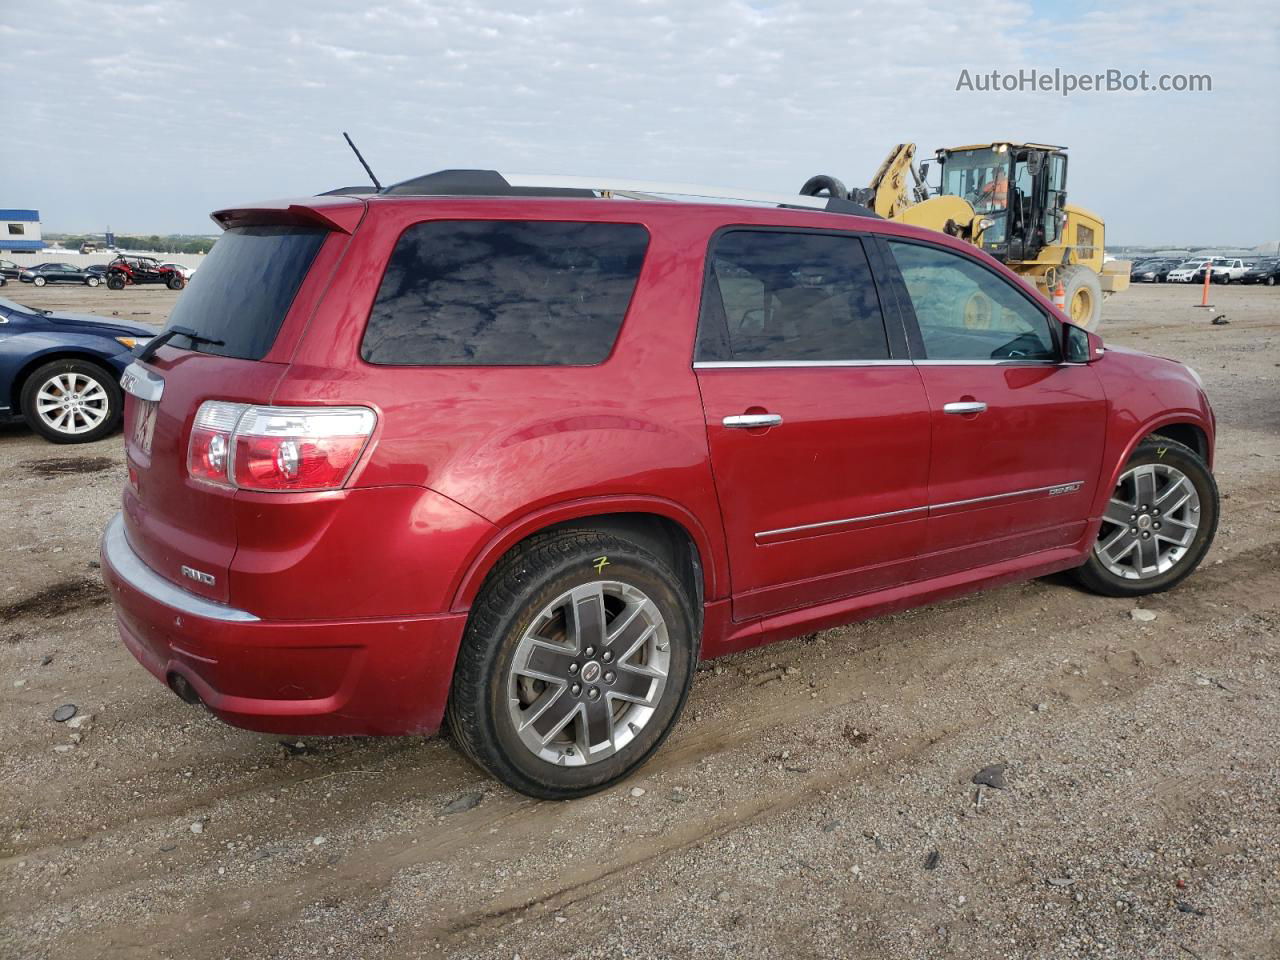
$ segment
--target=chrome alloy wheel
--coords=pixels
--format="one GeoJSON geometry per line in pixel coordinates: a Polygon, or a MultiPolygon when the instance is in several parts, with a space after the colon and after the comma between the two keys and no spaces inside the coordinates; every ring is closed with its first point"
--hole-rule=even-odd
{"type": "Polygon", "coordinates": [[[107,393],[101,384],[86,375],[71,372],[55,374],[43,383],[36,394],[36,412],[41,421],[58,433],[76,435],[86,433],[100,426],[110,413],[110,401],[107,393]]]}
{"type": "Polygon", "coordinates": [[[1129,470],[1122,475],[1105,512],[1101,531],[1094,549],[1100,561],[1113,574],[1126,579],[1142,580],[1157,576],[1173,568],[1183,557],[1194,540],[1200,524],[1200,499],[1195,487],[1186,475],[1168,464],[1143,464],[1129,470]]]}
{"type": "Polygon", "coordinates": [[[561,766],[583,766],[613,755],[629,744],[649,722],[664,692],[670,664],[670,644],[667,625],[656,604],[635,586],[613,581],[597,581],[573,588],[555,599],[535,618],[518,643],[508,677],[508,714],[524,746],[539,758],[561,766]]]}

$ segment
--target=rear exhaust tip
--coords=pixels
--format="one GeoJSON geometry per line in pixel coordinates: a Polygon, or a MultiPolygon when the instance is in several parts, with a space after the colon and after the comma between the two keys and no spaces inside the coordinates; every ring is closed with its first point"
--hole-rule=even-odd
{"type": "Polygon", "coordinates": [[[185,702],[192,705],[200,705],[202,701],[194,686],[181,674],[175,671],[169,673],[167,677],[167,684],[176,695],[185,702]]]}

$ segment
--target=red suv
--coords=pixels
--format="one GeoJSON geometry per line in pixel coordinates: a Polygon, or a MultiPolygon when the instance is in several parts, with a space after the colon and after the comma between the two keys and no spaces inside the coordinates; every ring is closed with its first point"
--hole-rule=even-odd
{"type": "Polygon", "coordinates": [[[992,258],[942,234],[876,219],[844,200],[795,196],[764,204],[655,200],[680,191],[632,184],[535,185],[485,172],[446,172],[362,196],[331,196],[219,211],[224,233],[160,335],[124,374],[128,486],[103,542],[103,566],[127,649],[178,694],[239,727],[290,734],[430,734],[447,721],[464,752],[512,788],[545,798],[598,791],[639,767],[665,739],[682,709],[697,661],[992,585],[1072,569],[1089,589],[1119,597],[1168,589],[1195,569],[1218,523],[1213,414],[1196,373],[1180,363],[1102,345],[992,258]]]}

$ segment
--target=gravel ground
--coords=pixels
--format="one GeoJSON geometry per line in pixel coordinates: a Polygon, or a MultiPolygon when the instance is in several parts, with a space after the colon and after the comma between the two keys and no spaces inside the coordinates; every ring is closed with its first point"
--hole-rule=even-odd
{"type": "MultiPolygon", "coordinates": [[[[634,781],[574,803],[539,803],[504,790],[469,765],[443,739],[282,739],[235,730],[182,703],[141,669],[119,644],[95,567],[97,536],[115,509],[124,475],[120,438],[80,447],[51,447],[18,427],[0,431],[0,522],[7,538],[0,612],[0,956],[25,958],[566,957],[880,957],[1245,958],[1280,956],[1280,290],[1257,287],[1213,290],[1231,324],[1213,327],[1190,287],[1142,286],[1108,302],[1107,339],[1188,361],[1204,375],[1219,418],[1218,478],[1226,498],[1217,543],[1201,570],[1176,591],[1136,603],[1087,596],[1063,576],[1027,583],[703,664],[681,727],[634,781]],[[1003,763],[1004,788],[974,786],[973,775],[1003,763]],[[50,719],[67,702],[79,710],[69,723],[50,719]]],[[[161,321],[175,296],[163,291],[10,288],[2,294],[28,302],[161,321]]]]}

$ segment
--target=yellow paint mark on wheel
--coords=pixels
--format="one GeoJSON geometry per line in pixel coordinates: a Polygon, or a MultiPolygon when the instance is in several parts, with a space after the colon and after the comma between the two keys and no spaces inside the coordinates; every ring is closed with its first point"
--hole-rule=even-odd
{"type": "Polygon", "coordinates": [[[598,575],[601,574],[605,566],[609,565],[609,561],[606,555],[601,557],[597,558],[592,562],[598,575]]]}

